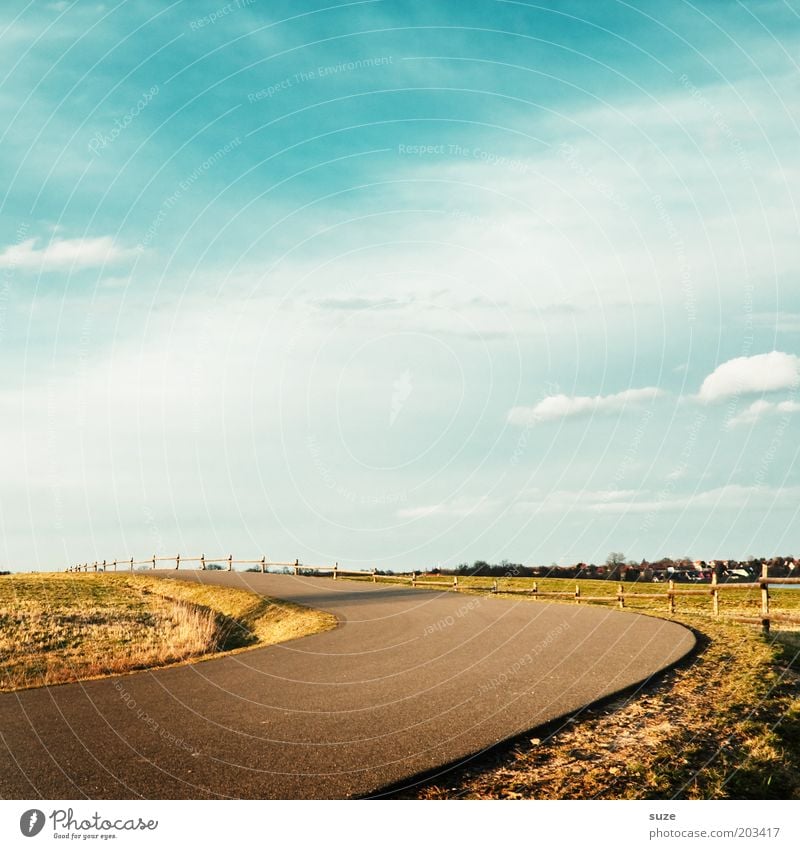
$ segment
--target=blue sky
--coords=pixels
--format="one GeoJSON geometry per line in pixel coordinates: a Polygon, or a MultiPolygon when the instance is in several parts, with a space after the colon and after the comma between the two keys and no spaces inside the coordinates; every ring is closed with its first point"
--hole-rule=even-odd
{"type": "Polygon", "coordinates": [[[502,558],[531,563],[602,561],[612,548],[633,557],[725,557],[800,553],[798,464],[800,293],[796,154],[800,133],[800,10],[794,2],[392,2],[11,2],[0,10],[0,445],[0,568],[59,568],[79,561],[182,552],[404,568],[502,558]]]}

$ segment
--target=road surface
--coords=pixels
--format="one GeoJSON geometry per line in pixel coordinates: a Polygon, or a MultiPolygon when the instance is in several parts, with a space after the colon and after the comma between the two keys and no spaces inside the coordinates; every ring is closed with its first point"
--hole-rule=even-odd
{"type": "Polygon", "coordinates": [[[332,631],[215,660],[130,675],[0,695],[0,794],[5,798],[338,798],[373,796],[389,785],[411,784],[415,776],[462,761],[491,746],[651,677],[685,656],[696,643],[690,630],[660,619],[597,607],[526,601],[330,579],[249,573],[162,571],[162,576],[233,586],[333,612],[342,624],[332,631]]]}

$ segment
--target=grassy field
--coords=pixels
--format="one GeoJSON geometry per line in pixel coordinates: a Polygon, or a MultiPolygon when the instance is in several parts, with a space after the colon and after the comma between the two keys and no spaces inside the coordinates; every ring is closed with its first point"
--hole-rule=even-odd
{"type": "MultiPolygon", "coordinates": [[[[695,655],[658,679],[605,704],[584,711],[537,731],[537,736],[518,740],[487,754],[437,780],[431,780],[398,795],[405,798],[442,799],[462,798],[623,799],[711,798],[715,799],[800,798],[800,630],[775,625],[767,638],[759,628],[712,617],[709,596],[679,596],[674,616],[668,613],[666,599],[626,599],[626,609],[680,622],[694,629],[700,647],[695,655]]],[[[728,589],[721,590],[720,611],[757,616],[761,606],[759,589],[728,589]]],[[[771,610],[793,612],[800,608],[800,590],[770,590],[771,610]]],[[[580,580],[581,595],[616,596],[617,583],[580,580]]],[[[539,579],[538,590],[575,593],[575,580],[539,579]]],[[[487,592],[492,580],[458,577],[462,593],[487,592]]],[[[625,584],[626,594],[664,591],[663,584],[625,584]]],[[[531,579],[501,579],[499,589],[531,588],[531,579]]],[[[545,600],[517,594],[504,596],[528,604],[542,604],[545,600]]],[[[678,584],[678,589],[699,588],[678,584]]]]}
{"type": "Polygon", "coordinates": [[[257,646],[280,642],[334,627],[334,616],[242,590],[138,575],[41,573],[0,576],[0,691],[61,683],[171,664],[257,646]]]}
{"type": "MultiPolygon", "coordinates": [[[[624,584],[625,605],[628,609],[660,614],[667,612],[666,583],[629,582],[624,584]],[[636,595],[664,593],[663,599],[636,598],[636,595]]],[[[557,592],[574,594],[576,586],[580,586],[581,595],[607,598],[611,601],[617,594],[618,582],[597,580],[579,580],[556,578],[541,578],[536,580],[539,593],[557,592]]],[[[761,599],[760,589],[740,588],[735,585],[720,585],[720,612],[723,617],[725,613],[758,616],[760,611],[761,599]]],[[[677,591],[699,591],[703,594],[676,597],[676,613],[711,614],[712,610],[711,604],[710,585],[681,583],[674,586],[677,591]]],[[[770,604],[773,611],[800,612],[800,590],[786,590],[770,589],[770,604]]],[[[497,580],[499,596],[512,589],[514,598],[526,598],[519,590],[530,591],[535,580],[530,578],[502,578],[497,580]]],[[[492,579],[459,576],[458,583],[460,592],[490,592],[492,585],[492,579]]],[[[430,575],[418,575],[418,581],[440,581],[447,585],[452,585],[452,576],[430,575]]],[[[607,606],[610,602],[594,602],[588,601],[583,603],[607,606]]],[[[553,601],[558,599],[541,596],[541,600],[553,601]]]]}

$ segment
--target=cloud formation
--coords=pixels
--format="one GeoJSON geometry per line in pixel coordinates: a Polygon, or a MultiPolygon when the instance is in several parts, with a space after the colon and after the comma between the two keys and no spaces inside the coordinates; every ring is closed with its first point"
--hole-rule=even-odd
{"type": "Polygon", "coordinates": [[[0,268],[12,268],[31,269],[43,271],[68,270],[72,268],[86,268],[112,264],[131,257],[138,252],[133,249],[123,249],[116,245],[111,236],[70,239],[55,239],[40,249],[36,247],[38,239],[32,238],[18,244],[7,247],[0,253],[0,268]]]}
{"type": "Polygon", "coordinates": [[[634,389],[628,389],[615,394],[591,396],[569,396],[561,394],[546,397],[533,407],[513,407],[508,414],[508,422],[513,425],[525,426],[572,417],[617,411],[644,401],[649,401],[664,395],[664,391],[654,386],[634,389]]]}
{"type": "Polygon", "coordinates": [[[789,414],[800,412],[800,402],[788,400],[775,403],[761,399],[754,402],[744,411],[733,417],[727,422],[726,427],[731,428],[742,425],[755,423],[764,417],[775,414],[789,414]]]}
{"type": "Polygon", "coordinates": [[[397,517],[402,518],[415,519],[436,516],[455,518],[463,518],[478,513],[483,513],[493,506],[493,502],[486,496],[482,496],[476,499],[464,497],[460,497],[447,502],[410,508],[404,508],[397,511],[397,517]]]}
{"type": "Polygon", "coordinates": [[[712,511],[722,509],[754,509],[769,510],[784,507],[794,508],[800,495],[800,486],[775,487],[756,485],[727,484],[722,486],[702,491],[673,494],[668,488],[660,492],[644,489],[636,491],[629,490],[616,492],[580,490],[576,491],[556,491],[536,501],[519,502],[515,507],[516,512],[555,512],[560,514],[571,511],[617,515],[683,511],[692,509],[712,511]]]}
{"type": "Polygon", "coordinates": [[[711,403],[742,394],[749,394],[789,389],[796,387],[800,381],[800,357],[779,351],[773,351],[769,353],[735,358],[720,365],[704,379],[697,398],[706,403],[711,403]]]}

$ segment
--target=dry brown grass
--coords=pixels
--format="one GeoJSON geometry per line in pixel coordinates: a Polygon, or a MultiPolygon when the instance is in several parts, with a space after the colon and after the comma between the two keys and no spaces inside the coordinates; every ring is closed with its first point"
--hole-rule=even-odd
{"type": "Polygon", "coordinates": [[[246,591],[136,575],[39,574],[0,576],[0,690],[7,691],[30,687],[62,683],[172,664],[291,639],[333,627],[336,619],[327,614],[256,595],[246,591]]]}

